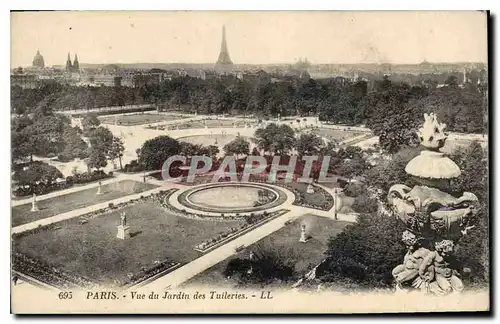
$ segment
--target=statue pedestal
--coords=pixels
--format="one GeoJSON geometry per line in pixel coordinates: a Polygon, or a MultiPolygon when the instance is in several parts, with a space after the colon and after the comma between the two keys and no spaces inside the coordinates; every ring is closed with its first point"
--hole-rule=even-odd
{"type": "Polygon", "coordinates": [[[119,225],[118,227],[117,225],[117,238],[125,240],[126,239],[130,238],[130,227],[128,226],[119,225]]]}
{"type": "Polygon", "coordinates": [[[36,204],[32,204],[31,212],[35,212],[39,211],[39,209],[36,204]]]}
{"type": "Polygon", "coordinates": [[[299,242],[304,243],[306,243],[308,241],[307,236],[303,231],[301,234],[300,240],[299,238],[299,242]]]}
{"type": "Polygon", "coordinates": [[[102,194],[101,189],[101,187],[99,187],[96,193],[96,195],[101,195],[102,194]]]}
{"type": "Polygon", "coordinates": [[[310,183],[307,187],[306,192],[308,194],[314,194],[314,189],[312,185],[310,183]]]}

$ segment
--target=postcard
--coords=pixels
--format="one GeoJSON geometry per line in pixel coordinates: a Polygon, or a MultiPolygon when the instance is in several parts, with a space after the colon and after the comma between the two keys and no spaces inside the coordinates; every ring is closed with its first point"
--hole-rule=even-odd
{"type": "Polygon", "coordinates": [[[431,312],[487,312],[490,308],[490,284],[488,112],[489,108],[488,11],[371,11],[31,11],[11,13],[11,312],[15,314],[359,314],[431,312]]]}

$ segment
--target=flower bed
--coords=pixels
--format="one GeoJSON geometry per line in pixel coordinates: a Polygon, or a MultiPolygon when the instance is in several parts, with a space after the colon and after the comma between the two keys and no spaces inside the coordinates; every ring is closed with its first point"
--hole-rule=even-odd
{"type": "Polygon", "coordinates": [[[14,253],[12,256],[12,269],[21,274],[35,279],[47,285],[61,289],[68,289],[80,287],[90,288],[96,286],[96,283],[86,278],[65,272],[53,266],[47,264],[43,262],[20,253],[14,253]]]}
{"type": "MultiPolygon", "coordinates": [[[[295,198],[293,205],[310,208],[326,211],[330,210],[334,205],[334,201],[332,196],[324,189],[316,185],[312,184],[316,193],[320,193],[324,198],[325,202],[320,205],[307,202],[306,194],[286,183],[278,182],[278,181],[272,184],[289,190],[294,194],[295,198]]],[[[267,178],[262,178],[255,175],[252,175],[248,181],[259,183],[268,183],[267,178]]]]}
{"type": "MultiPolygon", "coordinates": [[[[145,105],[141,107],[138,106],[136,107],[123,108],[126,106],[99,107],[92,108],[99,110],[92,112],[95,116],[113,115],[118,115],[128,113],[140,112],[153,111],[158,109],[153,105],[145,105]]],[[[88,113],[78,113],[71,116],[74,118],[81,118],[85,117],[88,113]]]]}
{"type": "Polygon", "coordinates": [[[271,220],[288,212],[290,210],[279,210],[270,213],[264,212],[263,214],[251,216],[247,217],[247,223],[241,224],[239,228],[233,227],[228,232],[223,232],[217,236],[213,238],[203,242],[195,246],[194,249],[199,252],[205,253],[218,247],[234,239],[271,220]]]}
{"type": "Polygon", "coordinates": [[[35,187],[19,187],[13,190],[13,195],[18,198],[31,196],[35,193],[38,195],[42,195],[50,193],[55,191],[67,189],[73,186],[72,184],[64,182],[54,183],[47,185],[39,185],[35,187]]]}
{"type": "Polygon", "coordinates": [[[292,204],[298,206],[316,209],[325,211],[329,211],[334,205],[334,201],[330,194],[327,192],[322,188],[315,186],[315,192],[320,191],[323,195],[326,201],[323,204],[319,205],[308,203],[303,193],[294,191],[294,194],[296,194],[294,203],[292,204]]]}
{"type": "Polygon", "coordinates": [[[71,187],[76,184],[84,184],[114,177],[112,171],[107,174],[102,171],[96,171],[89,173],[87,172],[66,177],[65,180],[58,183],[53,183],[49,185],[40,184],[35,187],[19,187],[12,191],[15,197],[25,197],[30,196],[34,193],[38,195],[42,195],[50,193],[55,191],[67,189],[71,187]]]}
{"type": "Polygon", "coordinates": [[[144,171],[144,167],[140,164],[139,164],[137,160],[132,160],[132,161],[124,166],[122,171],[125,173],[135,173],[144,171]]]}
{"type": "Polygon", "coordinates": [[[226,215],[223,213],[221,213],[221,216],[211,216],[202,214],[194,213],[190,213],[183,209],[181,210],[173,206],[169,202],[169,197],[178,189],[171,189],[174,191],[170,191],[164,195],[155,200],[162,208],[166,209],[170,212],[177,216],[186,217],[186,218],[206,220],[217,221],[234,221],[243,220],[247,217],[244,215],[237,214],[235,215],[226,215]]]}
{"type": "Polygon", "coordinates": [[[154,265],[148,268],[144,268],[139,272],[135,274],[130,274],[128,280],[123,283],[116,283],[127,288],[134,286],[143,285],[150,281],[151,281],[170,272],[176,268],[181,264],[171,260],[165,260],[163,261],[159,261],[154,263],[154,265]]]}
{"type": "Polygon", "coordinates": [[[102,171],[95,171],[90,173],[88,172],[76,174],[74,176],[70,176],[66,177],[66,183],[71,184],[83,184],[96,181],[105,179],[110,178],[114,175],[110,171],[110,174],[107,174],[101,170],[102,171]]]}

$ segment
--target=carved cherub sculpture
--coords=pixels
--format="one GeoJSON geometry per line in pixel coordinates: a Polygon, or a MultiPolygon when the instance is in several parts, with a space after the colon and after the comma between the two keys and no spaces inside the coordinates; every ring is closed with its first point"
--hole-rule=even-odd
{"type": "Polygon", "coordinates": [[[419,275],[419,270],[422,263],[425,258],[432,252],[426,248],[421,246],[419,240],[416,235],[407,230],[403,232],[402,239],[403,243],[409,248],[404,258],[404,262],[393,269],[392,274],[395,280],[397,290],[403,290],[402,286],[404,283],[411,282],[416,279],[419,275]]]}
{"type": "Polygon", "coordinates": [[[463,289],[463,283],[458,277],[458,272],[450,267],[448,259],[453,252],[454,248],[454,243],[450,240],[443,240],[435,243],[435,250],[426,256],[419,269],[419,276],[426,278],[426,289],[430,292],[439,295],[445,295],[454,292],[460,293],[463,289]],[[433,275],[429,277],[425,277],[425,273],[433,273],[433,275]]]}

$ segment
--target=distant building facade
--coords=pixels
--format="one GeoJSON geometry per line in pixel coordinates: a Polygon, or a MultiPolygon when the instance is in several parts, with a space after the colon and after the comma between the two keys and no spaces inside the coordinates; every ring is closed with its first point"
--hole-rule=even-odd
{"type": "Polygon", "coordinates": [[[40,53],[38,49],[37,52],[33,60],[32,65],[33,68],[43,69],[45,66],[44,58],[43,57],[40,53]]]}
{"type": "Polygon", "coordinates": [[[137,87],[142,87],[148,85],[157,85],[164,81],[165,80],[169,80],[173,77],[169,74],[165,73],[138,73],[133,75],[132,79],[132,83],[134,87],[139,88],[137,87]]]}
{"type": "Polygon", "coordinates": [[[18,86],[24,89],[33,89],[38,87],[39,83],[37,75],[29,73],[25,73],[21,70],[19,71],[15,71],[17,72],[11,74],[10,80],[11,82],[11,86],[18,86]]]}
{"type": "Polygon", "coordinates": [[[73,63],[71,62],[70,53],[68,53],[66,64],[66,72],[69,73],[79,73],[80,71],[79,63],[78,59],[77,54],[75,54],[75,58],[73,63]]]}

